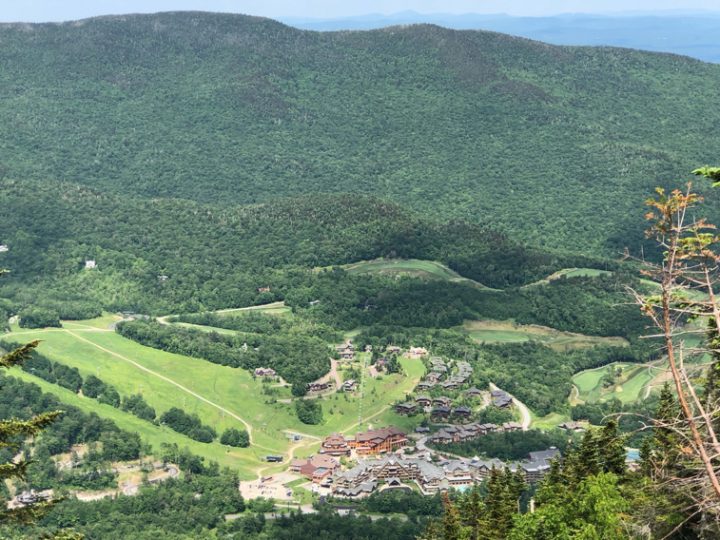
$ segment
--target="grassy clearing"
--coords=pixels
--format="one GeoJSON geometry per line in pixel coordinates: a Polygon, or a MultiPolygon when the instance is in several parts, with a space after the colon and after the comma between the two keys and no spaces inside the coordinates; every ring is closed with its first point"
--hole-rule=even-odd
{"type": "Polygon", "coordinates": [[[37,384],[44,391],[55,395],[64,403],[75,406],[87,413],[95,413],[104,418],[112,420],[120,427],[128,431],[138,433],[144,441],[150,444],[154,450],[159,450],[161,443],[177,444],[181,448],[186,447],[196,454],[237,470],[244,479],[254,478],[254,474],[250,471],[260,463],[263,453],[259,451],[229,448],[216,442],[207,444],[195,441],[164,426],[157,426],[108,405],[101,404],[93,399],[85,398],[66,389],[47,382],[33,375],[20,370],[13,370],[9,374],[25,381],[37,384]]]}
{"type": "Polygon", "coordinates": [[[599,337],[560,331],[552,328],[536,325],[520,325],[511,321],[477,320],[475,321],[466,321],[460,329],[466,333],[477,342],[496,343],[522,342],[532,340],[541,342],[558,351],[565,351],[573,349],[590,347],[598,345],[615,346],[627,346],[627,342],[624,338],[616,337],[599,337]]]}
{"type": "Polygon", "coordinates": [[[644,399],[646,395],[646,388],[656,376],[660,372],[664,371],[663,366],[659,365],[617,363],[613,363],[603,367],[584,371],[577,374],[573,377],[573,382],[578,389],[580,401],[589,402],[605,401],[614,398],[626,403],[644,399]],[[611,385],[605,386],[603,378],[618,368],[622,369],[622,373],[611,385]]]}
{"type": "MultiPolygon", "coordinates": [[[[142,346],[107,329],[114,319],[102,318],[97,320],[66,323],[64,329],[47,329],[13,332],[5,337],[20,343],[34,339],[42,339],[41,352],[51,359],[77,368],[84,377],[93,374],[115,387],[124,396],[140,393],[159,415],[174,406],[196,414],[220,433],[228,427],[242,428],[246,427],[236,416],[246,422],[250,429],[253,443],[249,449],[234,449],[228,454],[226,448],[216,443],[204,445],[172,432],[182,446],[188,446],[197,454],[235,468],[246,478],[252,477],[258,470],[282,470],[287,465],[269,466],[261,461],[267,453],[286,454],[292,445],[285,432],[294,431],[305,435],[300,448],[294,448],[295,455],[304,455],[317,444],[318,438],[337,431],[351,434],[370,425],[379,426],[401,417],[385,415],[390,405],[412,391],[424,372],[424,366],[417,360],[401,359],[406,375],[384,376],[376,379],[366,378],[363,394],[335,394],[321,398],[325,420],[322,425],[312,426],[301,424],[295,415],[293,404],[276,401],[290,397],[287,389],[269,389],[244,370],[221,366],[199,359],[169,353],[142,346]]],[[[79,399],[83,409],[111,418],[127,429],[137,432],[152,445],[172,440],[166,436],[169,431],[92,400],[82,398],[54,385],[43,382],[43,389],[59,396],[62,401],[76,405],[79,399]]],[[[31,374],[21,375],[40,382],[31,374]]]]}
{"type": "Polygon", "coordinates": [[[343,266],[347,272],[352,274],[369,273],[397,276],[407,276],[430,280],[437,280],[466,283],[479,288],[491,289],[480,283],[462,276],[441,263],[433,261],[413,259],[388,259],[380,258],[372,260],[358,262],[343,266]]]}
{"type": "Polygon", "coordinates": [[[589,268],[566,268],[558,271],[545,278],[526,285],[523,287],[531,287],[541,285],[546,285],[555,280],[564,277],[568,278],[577,277],[594,277],[611,274],[610,271],[601,270],[589,268]]]}

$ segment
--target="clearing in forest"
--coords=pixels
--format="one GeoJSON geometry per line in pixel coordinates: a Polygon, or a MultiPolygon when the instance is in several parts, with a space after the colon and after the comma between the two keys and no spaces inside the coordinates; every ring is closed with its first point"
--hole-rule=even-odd
{"type": "Polygon", "coordinates": [[[412,259],[393,259],[379,258],[374,260],[362,261],[341,266],[349,273],[354,274],[368,273],[395,276],[406,276],[429,280],[438,280],[468,284],[481,289],[494,290],[474,280],[462,276],[445,265],[435,261],[412,259]]]}
{"type": "Polygon", "coordinates": [[[627,346],[628,342],[624,338],[618,337],[601,337],[561,331],[548,327],[537,325],[522,325],[509,321],[485,320],[466,321],[460,329],[466,333],[474,340],[481,343],[503,343],[532,341],[538,341],[558,351],[564,351],[573,349],[590,347],[598,345],[613,346],[627,346]]]}

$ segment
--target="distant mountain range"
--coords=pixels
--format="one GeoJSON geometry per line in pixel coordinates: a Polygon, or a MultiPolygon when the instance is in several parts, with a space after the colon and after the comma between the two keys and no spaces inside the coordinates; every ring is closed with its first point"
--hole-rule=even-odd
{"type": "Polygon", "coordinates": [[[318,31],[365,30],[382,28],[387,26],[426,23],[456,29],[490,30],[528,38],[559,45],[605,45],[679,54],[711,62],[720,62],[720,12],[702,12],[676,11],[652,13],[638,12],[619,15],[572,14],[544,17],[519,17],[500,14],[491,15],[479,14],[423,14],[409,11],[389,15],[375,14],[344,18],[324,19],[280,18],[282,22],[298,28],[318,31]]]}

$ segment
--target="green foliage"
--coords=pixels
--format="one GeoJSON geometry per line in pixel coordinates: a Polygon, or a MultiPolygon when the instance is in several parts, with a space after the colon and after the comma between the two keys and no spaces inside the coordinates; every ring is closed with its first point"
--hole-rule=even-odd
{"type": "Polygon", "coordinates": [[[20,327],[25,328],[61,327],[61,324],[59,318],[59,314],[55,311],[49,309],[37,307],[39,308],[29,308],[22,311],[19,315],[19,323],[20,327]]]}
{"type": "Polygon", "coordinates": [[[491,458],[497,458],[508,461],[515,461],[525,459],[530,452],[544,450],[553,446],[563,452],[568,445],[568,436],[559,430],[555,430],[551,432],[545,432],[538,430],[530,430],[525,432],[514,432],[492,433],[468,441],[438,445],[436,448],[440,451],[446,451],[453,454],[469,457],[481,455],[491,458]]]}
{"type": "Polygon", "coordinates": [[[321,423],[323,419],[323,414],[322,407],[318,399],[299,399],[295,401],[295,409],[298,419],[302,422],[306,424],[316,425],[321,423]]]}
{"type": "Polygon", "coordinates": [[[610,473],[603,473],[583,479],[570,496],[557,499],[542,505],[535,513],[529,513],[518,517],[511,532],[508,536],[508,540],[554,540],[558,539],[573,540],[623,540],[629,538],[621,516],[629,507],[628,502],[623,497],[618,485],[618,477],[610,473]]]}
{"type": "Polygon", "coordinates": [[[116,329],[122,336],[154,348],[204,359],[214,363],[252,370],[259,367],[271,367],[286,380],[304,392],[306,384],[324,375],[330,368],[330,347],[319,338],[295,333],[285,334],[257,335],[252,339],[247,336],[230,336],[162,324],[155,322],[133,321],[119,324],[116,329]]]}
{"type": "Polygon", "coordinates": [[[77,25],[9,25],[2,28],[5,68],[0,84],[11,90],[0,109],[9,152],[2,169],[3,178],[77,180],[98,188],[144,198],[176,197],[214,203],[259,203],[276,197],[319,192],[374,193],[449,221],[466,217],[494,223],[536,243],[572,245],[589,253],[641,242],[643,220],[633,210],[657,178],[670,179],[697,164],[715,159],[716,136],[711,127],[718,124],[715,89],[720,85],[718,66],[678,56],[609,48],[556,47],[491,32],[461,32],[425,25],[362,32],[328,33],[300,31],[268,20],[223,14],[165,13],[89,20],[77,25]]]}
{"type": "Polygon", "coordinates": [[[213,441],[218,435],[212,427],[202,424],[201,419],[195,414],[188,414],[176,407],[172,407],[161,415],[159,419],[160,423],[168,425],[172,429],[189,437],[200,442],[208,443],[213,441]]]}
{"type": "Polygon", "coordinates": [[[151,422],[155,420],[156,414],[155,410],[146,402],[140,394],[136,394],[123,399],[121,406],[122,410],[129,412],[140,418],[151,422]]]}
{"type": "Polygon", "coordinates": [[[249,433],[245,430],[239,430],[235,428],[229,428],[223,432],[220,438],[220,443],[223,444],[235,447],[248,447],[250,443],[249,433]]]}

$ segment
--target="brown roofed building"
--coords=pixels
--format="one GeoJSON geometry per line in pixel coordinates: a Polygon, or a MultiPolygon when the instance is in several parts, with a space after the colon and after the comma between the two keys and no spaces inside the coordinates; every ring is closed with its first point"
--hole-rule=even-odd
{"type": "Polygon", "coordinates": [[[387,427],[357,434],[354,440],[349,442],[350,446],[355,449],[358,455],[373,455],[382,453],[391,452],[407,443],[407,438],[406,434],[396,427],[387,427]]]}
{"type": "Polygon", "coordinates": [[[350,447],[347,440],[342,435],[335,433],[325,438],[321,445],[320,452],[322,454],[326,454],[332,456],[346,456],[350,455],[350,447]]]}

